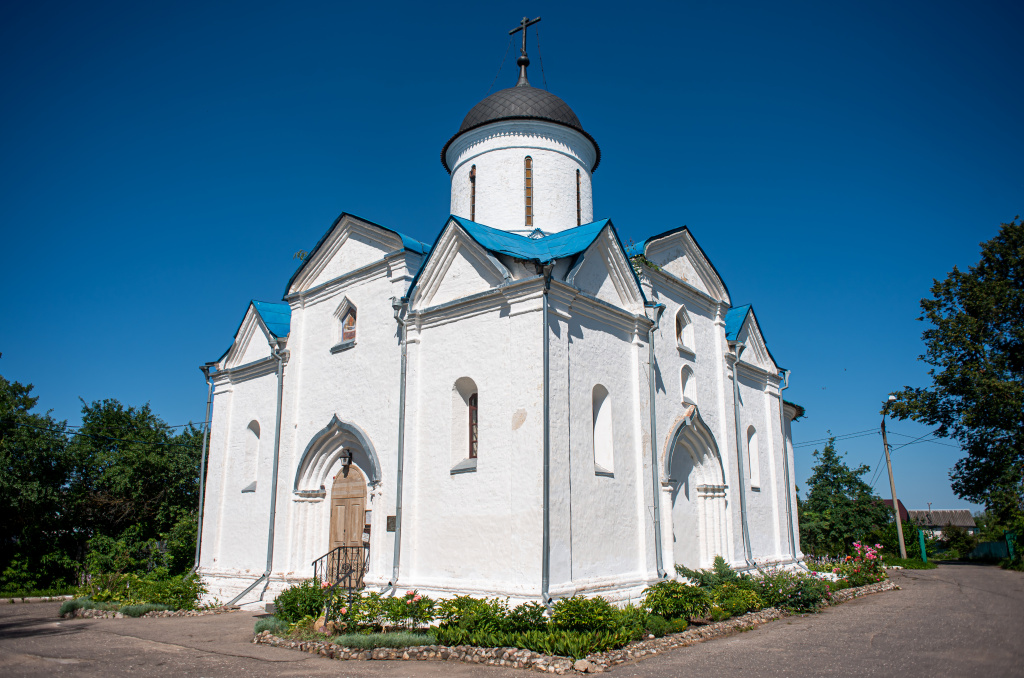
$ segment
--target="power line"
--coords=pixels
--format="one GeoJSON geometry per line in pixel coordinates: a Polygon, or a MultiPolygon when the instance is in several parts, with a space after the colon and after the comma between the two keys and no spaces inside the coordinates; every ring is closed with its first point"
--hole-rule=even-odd
{"type": "Polygon", "coordinates": [[[20,422],[15,422],[15,426],[34,429],[65,436],[78,436],[118,443],[127,443],[147,445],[172,446],[179,447],[190,447],[190,445],[180,443],[148,441],[115,438],[93,434],[83,433],[79,431],[71,431],[54,429],[36,426],[20,422]]]}
{"type": "Polygon", "coordinates": [[[504,64],[507,57],[508,52],[512,43],[512,35],[510,34],[508,43],[506,49],[506,51],[499,66],[499,68],[490,86],[487,91],[487,94],[489,94],[500,74],[504,64]]]}

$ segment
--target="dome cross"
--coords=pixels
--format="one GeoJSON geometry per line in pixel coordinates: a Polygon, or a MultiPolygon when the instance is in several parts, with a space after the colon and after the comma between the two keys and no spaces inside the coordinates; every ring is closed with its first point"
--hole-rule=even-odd
{"type": "Polygon", "coordinates": [[[520,68],[519,78],[516,87],[525,86],[529,87],[530,85],[527,79],[526,68],[530,62],[526,52],[527,27],[539,23],[541,16],[531,20],[527,17],[523,17],[519,26],[509,32],[510,36],[522,30],[522,42],[521,55],[517,60],[517,64],[520,68]]]}

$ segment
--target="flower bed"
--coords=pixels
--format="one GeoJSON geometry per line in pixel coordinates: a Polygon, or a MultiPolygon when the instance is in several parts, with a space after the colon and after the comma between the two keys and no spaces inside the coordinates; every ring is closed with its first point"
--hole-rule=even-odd
{"type": "MultiPolygon", "coordinates": [[[[193,617],[209,615],[223,614],[237,611],[235,608],[217,608],[198,610],[154,610],[137,616],[141,617],[193,617]]],[[[130,616],[116,610],[108,610],[77,608],[61,616],[65,618],[90,618],[94,619],[123,618],[130,616]]]]}
{"type": "MultiPolygon", "coordinates": [[[[680,633],[671,633],[660,638],[648,637],[619,648],[591,654],[575,662],[570,658],[550,655],[520,648],[465,646],[428,645],[403,648],[379,648],[371,650],[344,647],[328,640],[304,640],[280,638],[267,630],[254,635],[254,643],[297,650],[338,660],[389,660],[456,661],[534,670],[559,674],[564,674],[574,670],[582,672],[600,672],[612,666],[658,654],[673,648],[682,647],[748,630],[769,621],[787,616],[793,612],[777,608],[769,608],[721,621],[690,628],[680,633]]],[[[899,588],[890,579],[879,582],[835,592],[827,604],[836,605],[857,597],[899,588]]]]}

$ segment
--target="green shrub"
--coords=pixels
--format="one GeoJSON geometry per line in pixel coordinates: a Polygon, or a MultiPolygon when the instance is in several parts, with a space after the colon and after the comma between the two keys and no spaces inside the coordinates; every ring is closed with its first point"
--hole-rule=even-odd
{"type": "Polygon", "coordinates": [[[659,638],[669,633],[670,624],[662,615],[653,614],[648,616],[647,621],[647,632],[652,635],[659,638]]]}
{"type": "Polygon", "coordinates": [[[129,605],[120,607],[119,612],[128,617],[140,617],[149,612],[154,611],[164,611],[172,609],[168,605],[148,603],[129,605]]]}
{"type": "Polygon", "coordinates": [[[403,597],[395,596],[383,599],[383,614],[386,621],[392,628],[403,628],[412,629],[427,624],[433,620],[435,604],[433,600],[428,597],[422,596],[414,590],[409,590],[403,597]]]}
{"type": "Polygon", "coordinates": [[[471,632],[479,631],[490,632],[509,632],[508,621],[509,614],[507,601],[499,598],[487,599],[479,599],[468,596],[459,596],[440,602],[437,609],[437,619],[442,627],[458,627],[471,632]]]}
{"type": "Polygon", "coordinates": [[[416,646],[437,644],[438,640],[433,633],[424,633],[408,631],[399,631],[401,632],[361,634],[357,633],[343,634],[332,637],[330,641],[343,647],[363,649],[388,648],[400,648],[416,646]]]}
{"type": "Polygon", "coordinates": [[[690,580],[696,585],[709,590],[716,588],[725,583],[735,584],[742,587],[749,587],[752,583],[752,578],[746,574],[737,573],[729,567],[723,557],[716,555],[712,568],[703,570],[692,570],[681,565],[675,565],[676,573],[690,580]]]}
{"type": "Polygon", "coordinates": [[[257,619],[254,626],[254,634],[258,634],[268,629],[273,635],[282,636],[288,632],[288,624],[277,616],[271,615],[257,619]]]}
{"type": "Polygon", "coordinates": [[[519,605],[507,613],[507,631],[519,633],[535,630],[543,630],[547,628],[548,622],[546,615],[546,610],[544,606],[535,602],[527,602],[519,605]]]}
{"type": "Polygon", "coordinates": [[[698,586],[694,586],[671,580],[659,582],[645,590],[643,599],[645,607],[653,614],[661,616],[667,619],[702,617],[708,613],[711,605],[711,599],[709,593],[704,589],[698,586]]]}
{"type": "Polygon", "coordinates": [[[315,619],[320,616],[324,608],[327,595],[326,590],[315,578],[304,581],[281,592],[275,601],[276,614],[281,619],[289,623],[296,623],[306,616],[310,616],[315,619]]]}
{"type": "Polygon", "coordinates": [[[727,583],[718,587],[711,596],[715,606],[733,616],[737,616],[762,609],[763,601],[754,591],[727,583]]]}
{"type": "Polygon", "coordinates": [[[88,604],[92,603],[91,599],[84,597],[80,597],[75,599],[65,601],[61,606],[59,610],[59,615],[62,617],[78,609],[89,609],[88,604]]]}
{"type": "Polygon", "coordinates": [[[104,602],[97,602],[86,596],[63,602],[58,614],[63,617],[77,609],[94,609],[104,611],[118,611],[121,607],[118,603],[104,602]]]}
{"type": "Polygon", "coordinates": [[[97,602],[115,602],[127,605],[149,603],[166,605],[173,609],[195,609],[206,589],[199,574],[188,574],[170,577],[165,569],[158,569],[144,576],[133,574],[105,574],[93,575],[88,582],[77,590],[79,597],[88,597],[97,602]]]}
{"type": "Polygon", "coordinates": [[[669,620],[669,633],[680,633],[686,630],[688,626],[688,622],[684,619],[679,618],[669,620]]]}
{"type": "Polygon", "coordinates": [[[577,595],[570,598],[564,598],[555,602],[552,608],[551,626],[556,629],[571,631],[613,631],[619,624],[619,613],[606,599],[599,597],[589,598],[577,595]]]}
{"type": "Polygon", "coordinates": [[[432,628],[439,644],[451,646],[466,645],[485,647],[514,647],[550,655],[563,656],[581,659],[590,654],[624,646],[634,639],[626,633],[606,631],[579,632],[564,630],[531,631],[523,633],[513,633],[478,631],[471,631],[455,626],[432,628]]]}

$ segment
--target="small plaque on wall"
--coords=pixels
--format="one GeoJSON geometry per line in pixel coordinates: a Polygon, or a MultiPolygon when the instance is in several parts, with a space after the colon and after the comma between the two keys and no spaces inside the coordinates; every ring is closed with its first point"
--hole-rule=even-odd
{"type": "Polygon", "coordinates": [[[386,530],[389,532],[396,532],[396,516],[387,516],[386,523],[386,530]]]}

